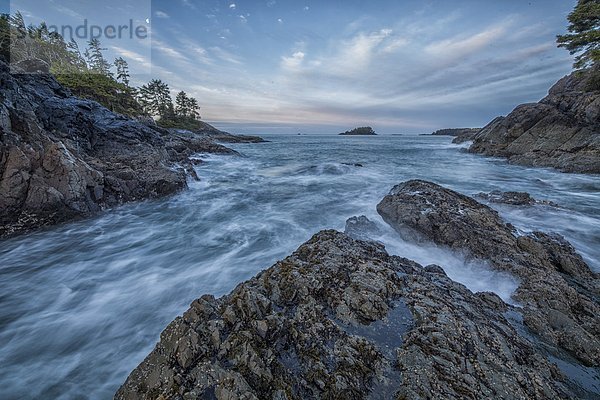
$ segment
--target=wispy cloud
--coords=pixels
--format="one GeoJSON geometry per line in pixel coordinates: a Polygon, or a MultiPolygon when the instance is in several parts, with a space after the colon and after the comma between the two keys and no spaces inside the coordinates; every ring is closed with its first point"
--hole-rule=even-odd
{"type": "Polygon", "coordinates": [[[165,12],[158,10],[155,12],[155,16],[159,18],[166,19],[170,18],[170,16],[165,12]]]}

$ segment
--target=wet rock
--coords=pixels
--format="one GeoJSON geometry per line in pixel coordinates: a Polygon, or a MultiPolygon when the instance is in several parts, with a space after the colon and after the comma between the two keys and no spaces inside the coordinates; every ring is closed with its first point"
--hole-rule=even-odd
{"type": "Polygon", "coordinates": [[[487,193],[479,193],[473,196],[491,203],[496,203],[519,206],[530,206],[538,204],[557,207],[557,204],[551,201],[539,200],[534,199],[529,193],[524,192],[506,191],[508,192],[498,191],[494,191],[487,193]]]}
{"type": "Polygon", "coordinates": [[[381,231],[377,225],[373,222],[363,215],[364,216],[353,217],[349,218],[346,222],[345,229],[344,233],[356,239],[361,240],[372,240],[373,237],[376,237],[381,234],[381,231]]]}
{"type": "Polygon", "coordinates": [[[600,323],[597,317],[600,313],[599,297],[600,281],[598,274],[592,272],[581,257],[567,241],[559,235],[539,232],[518,236],[513,227],[505,223],[494,210],[477,202],[471,198],[429,182],[415,180],[396,185],[376,208],[383,219],[403,235],[412,239],[432,241],[465,253],[469,256],[487,261],[494,269],[510,272],[522,281],[513,297],[524,306],[523,312],[525,325],[551,345],[563,348],[588,366],[600,366],[600,323]]]}
{"type": "Polygon", "coordinates": [[[392,398],[483,398],[530,399],[568,398],[572,395],[558,370],[537,353],[532,345],[518,334],[502,313],[509,307],[493,294],[476,295],[432,267],[425,269],[411,261],[387,254],[382,246],[376,243],[356,240],[336,231],[323,231],[313,237],[290,256],[237,287],[232,293],[219,299],[206,295],[193,302],[189,309],[166,328],[154,350],[131,374],[116,394],[115,399],[192,398],[281,399],[329,398],[333,399],[392,398]]]}
{"type": "MultiPolygon", "coordinates": [[[[100,210],[127,202],[170,195],[187,187],[187,177],[198,178],[188,157],[195,153],[235,153],[203,135],[190,135],[170,133],[147,121],[143,123],[111,112],[96,102],[75,98],[49,74],[11,74],[7,65],[0,62],[0,204],[0,237],[26,232],[41,227],[89,216],[100,210]]],[[[34,59],[19,67],[24,71],[42,67],[34,59]]]]}
{"type": "Polygon", "coordinates": [[[597,66],[595,71],[575,72],[557,82],[550,90],[548,95],[538,103],[520,105],[506,117],[499,117],[493,120],[476,135],[469,151],[486,155],[508,158],[509,162],[531,166],[552,167],[568,172],[591,173],[600,173],[600,90],[590,90],[590,81],[592,74],[599,74],[597,66]]]}

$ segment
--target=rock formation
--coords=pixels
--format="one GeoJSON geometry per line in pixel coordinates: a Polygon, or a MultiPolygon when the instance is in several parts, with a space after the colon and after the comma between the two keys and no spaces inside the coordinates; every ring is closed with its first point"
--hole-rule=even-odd
{"type": "Polygon", "coordinates": [[[352,130],[341,133],[338,135],[349,136],[360,136],[364,135],[365,136],[369,136],[376,135],[375,131],[370,127],[360,127],[352,130]]]}
{"type": "Polygon", "coordinates": [[[455,136],[455,137],[467,135],[473,135],[477,133],[482,129],[480,128],[450,128],[448,129],[441,129],[436,131],[432,133],[432,135],[451,136],[455,136]]]}
{"type": "Polygon", "coordinates": [[[196,152],[236,153],[202,134],[168,132],[157,127],[151,122],[143,123],[111,112],[97,103],[72,97],[50,74],[11,74],[7,65],[0,62],[0,197],[0,237],[21,233],[44,226],[88,216],[102,209],[131,201],[168,195],[185,188],[187,175],[196,175],[187,157],[196,152]]]}
{"type": "Polygon", "coordinates": [[[503,222],[496,211],[468,197],[429,182],[415,180],[396,185],[376,208],[385,221],[406,237],[431,241],[465,253],[469,256],[486,261],[495,269],[509,272],[520,279],[521,283],[513,297],[523,305],[524,323],[529,329],[551,345],[561,347],[588,366],[600,367],[600,297],[600,276],[590,270],[581,257],[561,235],[536,232],[520,236],[512,226],[503,222]]]}
{"type": "Polygon", "coordinates": [[[573,396],[560,371],[536,351],[532,344],[520,336],[503,314],[511,308],[493,293],[473,293],[448,278],[439,266],[423,267],[409,260],[387,254],[382,245],[353,239],[336,231],[324,231],[316,235],[291,255],[238,287],[231,294],[218,299],[206,295],[193,302],[190,309],[166,328],[154,350],[132,373],[116,395],[116,399],[296,399],[319,398],[342,399],[383,398],[407,399],[450,398],[560,399],[573,396]]]}
{"type": "Polygon", "coordinates": [[[509,162],[531,166],[552,167],[568,172],[589,173],[600,173],[600,90],[590,90],[592,75],[600,73],[597,71],[575,72],[557,82],[549,91],[549,95],[537,103],[520,105],[506,117],[497,117],[477,134],[470,149],[471,152],[492,156],[507,157],[509,162]]]}
{"type": "Polygon", "coordinates": [[[532,197],[529,193],[523,192],[508,191],[506,192],[496,190],[488,193],[477,193],[474,197],[485,200],[486,201],[492,203],[504,204],[516,206],[523,206],[544,205],[555,207],[559,206],[553,202],[544,200],[538,200],[532,197]]]}
{"type": "Polygon", "coordinates": [[[449,279],[439,265],[422,266],[406,258],[388,255],[383,245],[368,238],[377,234],[378,226],[363,216],[348,219],[346,229],[351,236],[334,231],[321,231],[286,258],[239,286],[230,294],[218,299],[206,294],[192,303],[190,308],[167,327],[153,351],[130,375],[114,397],[119,400],[158,399],[291,399],[320,398],[341,399],[386,398],[395,399],[480,398],[533,399],[593,398],[597,395],[567,377],[547,356],[563,357],[565,349],[587,365],[598,366],[600,350],[598,346],[598,278],[562,237],[537,232],[521,237],[491,209],[470,198],[428,182],[412,181],[396,186],[377,207],[382,217],[403,235],[433,241],[488,261],[494,268],[514,274],[522,281],[514,297],[521,305],[508,305],[492,292],[473,293],[464,286],[449,279]]]}

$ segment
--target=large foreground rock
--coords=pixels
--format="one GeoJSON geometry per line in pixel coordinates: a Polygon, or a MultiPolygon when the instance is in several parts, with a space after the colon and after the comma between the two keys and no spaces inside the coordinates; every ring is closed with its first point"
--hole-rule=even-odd
{"type": "Polygon", "coordinates": [[[549,91],[549,95],[538,103],[520,105],[506,117],[498,117],[480,131],[474,138],[470,151],[492,156],[506,157],[512,163],[534,166],[553,167],[568,172],[591,173],[600,173],[600,90],[589,91],[591,72],[583,73],[575,72],[557,82],[549,91]]]}
{"type": "Polygon", "coordinates": [[[50,74],[11,74],[7,65],[0,63],[0,237],[26,232],[39,227],[88,216],[102,209],[126,202],[169,195],[185,188],[188,174],[194,176],[194,171],[189,161],[189,155],[199,152],[235,153],[203,134],[169,132],[111,112],[97,103],[72,97],[50,74]]]}
{"type": "Polygon", "coordinates": [[[316,235],[291,255],[238,287],[230,294],[218,299],[206,295],[193,302],[190,308],[167,327],[154,350],[132,373],[116,395],[115,399],[360,399],[364,398],[385,399],[476,399],[491,398],[514,399],[553,399],[574,397],[556,367],[545,360],[527,340],[522,338],[504,316],[511,307],[491,292],[475,294],[448,278],[440,267],[431,266],[424,268],[409,260],[387,254],[382,246],[373,242],[359,241],[334,231],[324,231],[316,235]]]}
{"type": "Polygon", "coordinates": [[[537,232],[520,236],[511,225],[504,223],[495,210],[477,202],[471,198],[429,182],[415,180],[398,185],[382,201],[376,208],[384,220],[407,238],[429,240],[464,252],[469,256],[486,261],[495,269],[510,272],[522,281],[513,297],[523,305],[524,322],[526,326],[550,344],[562,347],[584,363],[591,366],[600,366],[600,307],[599,303],[600,281],[598,274],[593,273],[569,243],[559,235],[537,232]]]}

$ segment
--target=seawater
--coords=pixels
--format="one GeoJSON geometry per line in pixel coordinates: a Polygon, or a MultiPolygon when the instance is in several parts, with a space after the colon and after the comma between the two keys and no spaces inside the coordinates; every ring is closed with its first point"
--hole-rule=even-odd
{"type": "Polygon", "coordinates": [[[600,272],[600,177],[508,165],[505,160],[467,154],[462,146],[451,144],[449,137],[385,135],[372,137],[306,136],[267,135],[268,143],[232,145],[242,156],[200,155],[206,162],[196,168],[202,181],[190,183],[190,189],[171,198],[128,205],[105,212],[97,217],[0,242],[0,395],[1,399],[76,398],[110,399],[131,370],[151,351],[165,326],[205,292],[220,296],[290,253],[321,229],[343,229],[347,217],[364,214],[384,228],[382,239],[390,253],[410,258],[424,264],[440,264],[451,277],[475,291],[494,291],[508,301],[518,282],[512,277],[492,271],[483,263],[467,262],[459,255],[433,245],[418,245],[406,242],[383,224],[374,207],[395,184],[414,178],[430,180],[468,195],[495,190],[527,191],[537,198],[557,203],[560,207],[516,207],[493,205],[505,219],[524,232],[532,230],[555,231],[567,237],[593,269],[600,272]]]}

